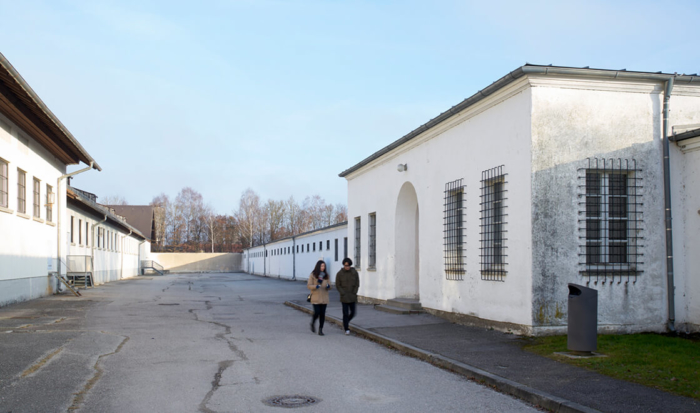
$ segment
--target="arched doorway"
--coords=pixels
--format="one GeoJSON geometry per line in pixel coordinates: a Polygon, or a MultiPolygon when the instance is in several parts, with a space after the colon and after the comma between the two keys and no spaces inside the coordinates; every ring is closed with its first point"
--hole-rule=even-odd
{"type": "Polygon", "coordinates": [[[400,190],[397,202],[395,218],[395,282],[396,298],[404,298],[419,299],[419,213],[418,202],[415,187],[409,182],[405,182],[400,190]]]}

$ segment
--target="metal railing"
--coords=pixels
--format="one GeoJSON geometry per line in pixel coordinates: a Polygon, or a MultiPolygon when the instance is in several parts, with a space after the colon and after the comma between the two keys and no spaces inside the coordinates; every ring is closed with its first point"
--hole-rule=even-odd
{"type": "Polygon", "coordinates": [[[164,267],[155,261],[153,260],[142,260],[141,262],[141,266],[142,270],[151,269],[158,273],[162,275],[164,274],[164,267]]]}

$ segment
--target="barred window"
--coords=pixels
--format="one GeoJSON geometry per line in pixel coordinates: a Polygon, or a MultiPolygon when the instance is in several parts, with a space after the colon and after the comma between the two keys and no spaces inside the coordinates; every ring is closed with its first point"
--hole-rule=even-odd
{"type": "Polygon", "coordinates": [[[40,216],[40,180],[34,177],[33,182],[33,216],[39,218],[40,216]]]}
{"type": "Polygon", "coordinates": [[[369,214],[368,249],[368,268],[373,269],[376,267],[376,213],[369,214]]]}
{"type": "Polygon", "coordinates": [[[506,266],[506,219],[505,206],[506,196],[506,175],[503,171],[504,165],[497,167],[482,172],[481,187],[481,219],[480,230],[481,234],[480,259],[482,280],[497,281],[502,281],[507,273],[506,266]]]}
{"type": "Polygon", "coordinates": [[[78,222],[78,245],[82,245],[82,219],[79,219],[78,222]]]}
{"type": "Polygon", "coordinates": [[[640,272],[641,229],[642,215],[641,182],[635,160],[609,159],[589,159],[587,167],[579,171],[580,190],[579,197],[584,198],[580,203],[579,220],[581,272],[584,276],[595,277],[595,281],[614,281],[616,276],[620,282],[624,276],[628,280],[636,281],[636,276],[640,272]]]}
{"type": "Polygon", "coordinates": [[[348,238],[346,237],[344,237],[343,242],[343,258],[348,258],[348,238]]]}
{"type": "Polygon", "coordinates": [[[70,242],[73,243],[74,243],[74,218],[72,215],[70,218],[70,242]]]}
{"type": "Polygon", "coordinates": [[[18,204],[17,208],[19,213],[26,214],[26,172],[18,168],[18,204]]]}
{"type": "Polygon", "coordinates": [[[361,268],[361,218],[356,216],[355,221],[355,258],[354,263],[356,268],[361,268]]]}
{"type": "Polygon", "coordinates": [[[88,246],[90,245],[89,240],[90,239],[89,234],[89,224],[86,220],[85,227],[85,245],[88,246]]]}
{"type": "Polygon", "coordinates": [[[0,207],[9,208],[8,187],[8,163],[0,158],[0,207]]]}
{"type": "Polygon", "coordinates": [[[330,250],[330,240],[327,240],[326,243],[326,249],[327,251],[330,250]]]}
{"type": "Polygon", "coordinates": [[[334,242],[335,250],[334,248],[335,253],[334,255],[334,259],[337,263],[338,259],[338,239],[335,239],[335,244],[334,242]]]}
{"type": "Polygon", "coordinates": [[[316,249],[316,243],[314,243],[316,242],[312,243],[313,247],[313,250],[315,253],[316,249]]]}
{"type": "Polygon", "coordinates": [[[465,246],[464,237],[465,233],[464,222],[465,209],[464,204],[465,189],[462,178],[458,180],[446,183],[444,192],[443,233],[444,257],[446,277],[449,280],[462,280],[465,273],[465,246]]]}
{"type": "Polygon", "coordinates": [[[52,222],[52,215],[54,198],[55,198],[53,191],[51,186],[47,184],[46,187],[46,221],[48,222],[52,222]]]}

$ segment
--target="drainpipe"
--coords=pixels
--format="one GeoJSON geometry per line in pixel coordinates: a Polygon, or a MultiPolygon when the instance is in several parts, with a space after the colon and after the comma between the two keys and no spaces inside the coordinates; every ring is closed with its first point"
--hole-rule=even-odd
{"type": "Polygon", "coordinates": [[[296,254],[295,249],[296,251],[295,245],[296,247],[295,241],[295,237],[292,237],[293,243],[292,253],[293,257],[293,273],[292,280],[296,281],[296,263],[295,258],[296,260],[296,254]]]}
{"type": "MultiPolygon", "coordinates": [[[[91,252],[92,258],[93,273],[96,272],[94,259],[95,253],[96,244],[95,239],[95,226],[93,223],[92,230],[92,248],[91,252]]],[[[108,217],[105,213],[104,218],[104,219],[97,224],[99,230],[99,225],[100,225],[105,222],[108,218],[108,217]]],[[[94,275],[96,274],[93,274],[93,282],[94,280],[94,275]]]]}
{"type": "Polygon", "coordinates": [[[663,109],[663,133],[662,137],[663,141],[663,162],[664,184],[665,217],[666,239],[667,290],[668,294],[668,320],[667,324],[669,331],[675,332],[675,296],[673,250],[673,239],[671,200],[670,163],[670,155],[668,127],[669,102],[674,84],[674,78],[672,77],[665,82],[663,109]]]}
{"type": "MultiPolygon", "coordinates": [[[[121,241],[121,246],[120,250],[121,254],[121,264],[120,275],[120,279],[123,279],[123,275],[124,257],[124,250],[123,252],[124,246],[124,237],[121,241]]],[[[130,228],[130,231],[126,238],[127,238],[131,235],[133,231],[130,228]]]]}
{"type": "MultiPolygon", "coordinates": [[[[61,256],[62,252],[61,233],[61,223],[62,219],[61,210],[61,181],[65,179],[90,170],[93,169],[94,161],[91,161],[88,167],[60,176],[57,180],[57,194],[56,198],[57,210],[57,273],[60,278],[61,272],[61,256]]],[[[56,290],[60,292],[60,282],[57,276],[56,283],[56,290]]]]}

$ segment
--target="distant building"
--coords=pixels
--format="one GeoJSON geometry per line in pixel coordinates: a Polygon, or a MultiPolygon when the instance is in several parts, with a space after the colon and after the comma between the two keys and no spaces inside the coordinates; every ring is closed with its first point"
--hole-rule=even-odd
{"type": "Polygon", "coordinates": [[[243,263],[244,271],[253,274],[288,279],[307,279],[319,260],[323,260],[326,264],[332,282],[334,282],[337,271],[342,267],[341,262],[348,254],[347,222],[337,224],[277,240],[261,245],[245,249],[243,255],[243,263]]]}
{"type": "Polygon", "coordinates": [[[150,253],[150,241],[136,228],[129,223],[127,219],[114,213],[111,209],[95,203],[96,196],[76,188],[69,187],[67,191],[68,216],[66,222],[68,234],[68,243],[66,263],[69,278],[74,274],[91,273],[95,285],[126,278],[137,276],[139,272],[141,260],[146,259],[150,253]]]}
{"type": "Polygon", "coordinates": [[[430,312],[463,322],[536,335],[566,331],[568,283],[583,284],[599,291],[599,330],[612,332],[663,331],[669,328],[700,332],[700,80],[699,76],[526,65],[517,69],[422,126],[340,174],[348,183],[349,248],[361,277],[360,295],[367,301],[379,303],[401,297],[417,299],[430,312]],[[672,227],[666,229],[665,180],[670,179],[672,227]],[[670,173],[664,174],[664,141],[670,137],[670,173]],[[667,252],[666,235],[673,231],[673,252],[667,252]],[[667,123],[664,118],[665,101],[671,103],[667,123]]]}
{"type": "Polygon", "coordinates": [[[0,53],[0,306],[52,294],[56,289],[58,280],[50,274],[59,270],[65,275],[66,237],[66,166],[82,163],[99,170],[99,166],[75,138],[46,106],[4,56],[0,53]]]}
{"type": "Polygon", "coordinates": [[[161,245],[163,235],[162,230],[157,224],[158,213],[162,211],[161,207],[146,205],[104,205],[113,210],[117,214],[124,217],[132,225],[137,229],[153,244],[161,245]]]}

